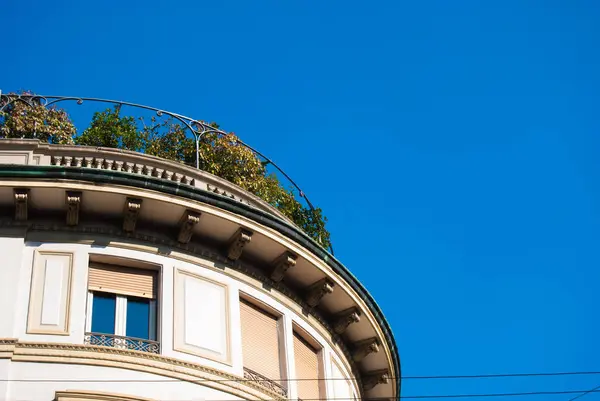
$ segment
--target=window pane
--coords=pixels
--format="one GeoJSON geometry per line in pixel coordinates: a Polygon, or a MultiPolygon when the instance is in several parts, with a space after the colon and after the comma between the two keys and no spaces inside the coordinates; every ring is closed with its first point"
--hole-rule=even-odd
{"type": "Polygon", "coordinates": [[[92,332],[108,334],[114,334],[115,326],[115,318],[116,296],[113,294],[94,292],[93,295],[92,320],[92,332]]]}
{"type": "Polygon", "coordinates": [[[127,299],[127,310],[126,333],[127,337],[134,337],[144,339],[149,339],[154,338],[154,328],[150,329],[150,315],[151,301],[150,299],[129,297],[127,299]]]}

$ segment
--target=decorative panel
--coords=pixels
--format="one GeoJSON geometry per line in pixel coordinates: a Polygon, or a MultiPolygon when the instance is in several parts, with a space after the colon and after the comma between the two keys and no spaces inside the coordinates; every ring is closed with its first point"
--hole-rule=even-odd
{"type": "Polygon", "coordinates": [[[331,359],[332,361],[332,379],[334,395],[333,398],[338,399],[348,400],[352,400],[355,398],[351,381],[351,377],[345,374],[338,364],[333,358],[333,355],[331,359]]]}
{"type": "Polygon", "coordinates": [[[228,322],[229,318],[228,291],[226,285],[183,271],[175,270],[175,287],[174,346],[175,350],[184,352],[225,363],[230,364],[230,339],[228,322]]]}
{"type": "Polygon", "coordinates": [[[69,335],[69,320],[71,281],[73,266],[73,253],[37,251],[34,256],[27,328],[27,333],[34,334],[44,334],[69,335]]]}

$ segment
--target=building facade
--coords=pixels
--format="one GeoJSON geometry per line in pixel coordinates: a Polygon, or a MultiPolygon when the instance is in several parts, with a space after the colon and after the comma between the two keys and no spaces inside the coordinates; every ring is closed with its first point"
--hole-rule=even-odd
{"type": "Polygon", "coordinates": [[[233,184],[202,171],[156,157],[122,150],[46,144],[36,140],[0,139],[0,249],[3,256],[0,271],[0,399],[14,401],[145,400],[185,401],[272,400],[322,400],[395,399],[400,395],[400,367],[397,349],[389,326],[372,297],[345,268],[276,209],[233,184]]]}

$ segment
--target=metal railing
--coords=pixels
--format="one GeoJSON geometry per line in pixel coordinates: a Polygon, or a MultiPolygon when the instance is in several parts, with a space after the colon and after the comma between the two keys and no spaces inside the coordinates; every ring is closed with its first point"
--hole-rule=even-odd
{"type": "MultiPolygon", "coordinates": [[[[107,99],[86,97],[60,96],[53,96],[37,95],[28,93],[18,94],[4,94],[0,90],[0,113],[6,109],[9,105],[20,102],[33,108],[41,106],[47,108],[54,106],[62,102],[76,102],[77,105],[81,105],[85,102],[96,102],[109,104],[120,107],[125,106],[151,111],[160,117],[167,116],[179,121],[185,129],[192,135],[195,142],[195,167],[199,169],[200,163],[200,139],[207,134],[215,134],[219,136],[228,136],[226,132],[212,126],[204,121],[198,120],[179,114],[149,106],[123,101],[107,99]]],[[[304,200],[310,209],[314,211],[315,209],[312,203],[297,183],[280,167],[272,160],[256,149],[237,138],[236,143],[252,151],[258,158],[262,160],[263,165],[270,165],[290,183],[297,192],[299,197],[304,200]]],[[[329,250],[333,256],[333,248],[330,244],[329,250]]]]}
{"type": "Polygon", "coordinates": [[[259,373],[248,368],[244,367],[244,379],[254,381],[271,390],[282,396],[287,397],[287,389],[285,388],[279,383],[259,373]]]}
{"type": "Polygon", "coordinates": [[[160,344],[156,341],[131,337],[119,336],[110,334],[96,333],[85,333],[84,340],[84,344],[91,345],[117,348],[122,349],[139,351],[152,353],[156,354],[160,354],[160,344]]]}

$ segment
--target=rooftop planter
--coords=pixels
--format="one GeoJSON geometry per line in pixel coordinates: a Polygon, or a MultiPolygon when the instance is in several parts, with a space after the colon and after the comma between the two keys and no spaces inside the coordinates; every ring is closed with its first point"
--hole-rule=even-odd
{"type": "Polygon", "coordinates": [[[263,208],[270,206],[271,212],[292,222],[323,247],[333,253],[329,233],[325,227],[326,220],[320,208],[314,206],[296,183],[276,164],[266,156],[242,141],[235,134],[222,131],[216,123],[209,123],[148,106],[106,99],[50,96],[40,96],[29,92],[4,94],[0,93],[0,138],[37,139],[43,143],[69,146],[50,147],[48,164],[99,168],[144,174],[197,186],[206,184],[206,189],[263,208]],[[106,109],[95,112],[89,125],[79,133],[67,112],[58,105],[75,103],[80,106],[85,103],[108,105],[106,109]],[[90,148],[77,149],[78,146],[120,149],[120,156],[108,158],[94,156],[90,148]],[[205,172],[222,178],[219,187],[198,179],[197,175],[208,176],[205,172]],[[135,163],[135,151],[154,156],[152,163],[135,163]],[[249,200],[236,186],[256,196],[249,200]],[[135,110],[135,117],[125,113],[124,108],[135,110]],[[166,159],[176,163],[169,163],[160,159],[166,159]],[[203,174],[193,174],[200,169],[203,174]]]}

